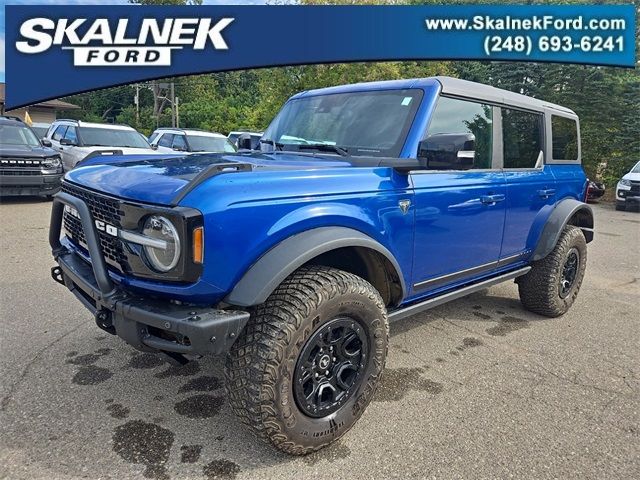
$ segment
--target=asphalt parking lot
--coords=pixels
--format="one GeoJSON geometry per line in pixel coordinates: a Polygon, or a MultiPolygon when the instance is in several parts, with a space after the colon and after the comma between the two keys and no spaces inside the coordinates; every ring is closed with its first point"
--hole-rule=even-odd
{"type": "Polygon", "coordinates": [[[579,298],[569,313],[560,319],[547,319],[522,310],[513,283],[500,285],[393,325],[386,373],[375,399],[357,425],[334,446],[302,459],[286,456],[257,441],[232,415],[221,390],[221,361],[205,358],[178,369],[153,356],[139,353],[98,329],[90,316],[72,295],[51,280],[49,272],[52,263],[47,240],[50,203],[28,198],[0,203],[0,375],[0,478],[16,479],[127,478],[175,479],[182,478],[254,479],[323,478],[640,478],[640,213],[618,212],[608,205],[595,205],[597,234],[589,249],[587,274],[579,298]]]}

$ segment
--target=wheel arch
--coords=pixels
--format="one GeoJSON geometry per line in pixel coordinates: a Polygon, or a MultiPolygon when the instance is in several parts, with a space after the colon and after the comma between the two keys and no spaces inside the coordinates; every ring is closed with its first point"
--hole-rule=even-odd
{"type": "Polygon", "coordinates": [[[557,204],[547,220],[538,240],[537,245],[532,256],[532,260],[537,261],[547,256],[554,248],[564,228],[568,225],[572,225],[580,228],[584,234],[587,244],[593,240],[593,235],[594,221],[592,208],[585,203],[574,199],[564,199],[557,204]]]}
{"type": "Polygon", "coordinates": [[[263,303],[282,281],[301,266],[308,265],[322,265],[347,271],[363,278],[373,285],[379,292],[387,305],[398,305],[406,294],[406,287],[400,266],[391,252],[383,245],[360,231],[344,227],[320,227],[296,234],[284,240],[269,250],[252,265],[244,274],[224,300],[229,304],[247,307],[263,303]]]}

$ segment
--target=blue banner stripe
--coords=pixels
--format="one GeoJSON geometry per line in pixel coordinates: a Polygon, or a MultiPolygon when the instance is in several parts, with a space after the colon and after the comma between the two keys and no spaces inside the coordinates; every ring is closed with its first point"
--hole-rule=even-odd
{"type": "Polygon", "coordinates": [[[209,6],[205,7],[81,6],[10,6],[6,6],[6,108],[10,109],[79,92],[150,79],[207,72],[274,66],[321,63],[392,60],[492,60],[556,62],[635,67],[635,11],[633,5],[597,6],[444,6],[440,7],[398,6],[209,6]]]}

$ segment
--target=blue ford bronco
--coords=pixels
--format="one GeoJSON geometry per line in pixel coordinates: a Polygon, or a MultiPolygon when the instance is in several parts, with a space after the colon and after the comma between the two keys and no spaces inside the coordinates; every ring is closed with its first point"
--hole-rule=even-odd
{"type": "Polygon", "coordinates": [[[584,277],[588,242],[593,239],[593,214],[584,202],[587,182],[582,167],[578,116],[567,108],[492,87],[445,77],[349,85],[297,93],[287,102],[263,135],[259,149],[225,154],[93,157],[68,173],[53,204],[50,240],[57,266],[52,269],[53,279],[67,287],[93,314],[98,326],[142,351],[163,353],[182,363],[190,356],[224,353],[227,394],[233,411],[261,438],[290,454],[307,454],[331,443],[352,427],[368,405],[381,378],[388,347],[389,323],[504,281],[516,280],[523,307],[550,318],[564,314],[575,300],[584,277]]]}

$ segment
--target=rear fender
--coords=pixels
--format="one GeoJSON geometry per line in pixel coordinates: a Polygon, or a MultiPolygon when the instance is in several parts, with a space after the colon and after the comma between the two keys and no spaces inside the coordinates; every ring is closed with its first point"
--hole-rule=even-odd
{"type": "Polygon", "coordinates": [[[594,224],[592,208],[587,204],[574,199],[569,198],[560,201],[555,207],[548,218],[537,242],[532,258],[535,262],[547,256],[555,247],[565,226],[570,225],[574,225],[580,228],[583,232],[587,243],[592,241],[594,233],[593,230],[594,224]]]}

